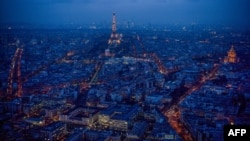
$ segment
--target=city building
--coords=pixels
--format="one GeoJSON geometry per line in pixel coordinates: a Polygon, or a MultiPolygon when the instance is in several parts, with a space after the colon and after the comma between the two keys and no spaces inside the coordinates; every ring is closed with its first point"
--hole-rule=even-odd
{"type": "Polygon", "coordinates": [[[227,54],[228,55],[224,58],[224,62],[227,63],[238,63],[239,62],[239,58],[238,58],[235,50],[233,44],[230,49],[227,54]]]}
{"type": "Polygon", "coordinates": [[[40,126],[44,126],[45,122],[45,120],[41,118],[28,118],[24,120],[26,121],[25,122],[35,125],[40,126]]]}
{"type": "Polygon", "coordinates": [[[134,123],[132,130],[129,131],[127,137],[128,140],[142,140],[144,136],[146,131],[148,130],[149,126],[149,124],[147,122],[143,121],[142,122],[138,122],[134,123]]]}
{"type": "Polygon", "coordinates": [[[170,125],[166,123],[162,124],[163,123],[158,123],[153,126],[153,130],[151,132],[146,138],[146,139],[151,140],[168,140],[170,141],[179,140],[179,138],[175,131],[172,129],[170,125]]]}
{"type": "Polygon", "coordinates": [[[84,133],[84,140],[91,141],[99,141],[97,140],[108,141],[110,139],[112,132],[110,131],[101,131],[91,130],[92,129],[88,130],[84,133]]]}
{"type": "Polygon", "coordinates": [[[95,141],[102,140],[107,141],[134,140],[210,140],[223,141],[223,124],[249,124],[250,106],[250,63],[249,59],[250,53],[250,35],[245,31],[232,30],[227,27],[211,27],[195,26],[195,30],[187,25],[181,28],[179,24],[171,26],[157,26],[150,24],[141,26],[137,25],[132,28],[126,29],[122,21],[116,23],[116,13],[112,14],[112,31],[105,30],[110,26],[103,22],[99,25],[95,24],[63,29],[47,29],[36,27],[31,30],[21,29],[14,27],[0,30],[0,44],[1,48],[0,55],[0,137],[5,140],[63,140],[72,141],[91,140],[95,141]],[[224,46],[230,42],[234,42],[238,48],[224,46]],[[20,42],[24,42],[25,46],[19,48],[20,42]],[[226,52],[226,57],[220,56],[226,52]],[[117,27],[122,29],[118,32],[117,27]]]}
{"type": "Polygon", "coordinates": [[[71,130],[71,134],[67,137],[65,141],[84,141],[84,133],[89,129],[85,128],[75,128],[75,130],[74,128],[72,132],[71,130]]]}
{"type": "Polygon", "coordinates": [[[99,110],[95,108],[83,107],[76,107],[67,112],[63,114],[60,114],[59,116],[59,120],[65,122],[75,124],[90,126],[92,126],[95,121],[97,121],[98,117],[98,114],[99,110]]]}
{"type": "Polygon", "coordinates": [[[134,106],[117,104],[118,105],[108,107],[107,109],[101,111],[98,116],[98,123],[103,126],[105,127],[109,127],[111,129],[119,131],[123,131],[127,132],[129,128],[130,127],[131,127],[134,121],[137,117],[139,114],[141,110],[141,108],[137,105],[134,106]]]}
{"type": "Polygon", "coordinates": [[[44,127],[40,130],[40,136],[43,140],[47,141],[60,140],[61,136],[62,138],[66,132],[66,124],[62,122],[58,121],[59,122],[54,122],[44,127]]]}

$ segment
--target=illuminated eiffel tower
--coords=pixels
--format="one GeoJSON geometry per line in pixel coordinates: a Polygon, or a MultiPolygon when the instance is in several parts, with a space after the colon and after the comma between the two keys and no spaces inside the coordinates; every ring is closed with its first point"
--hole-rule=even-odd
{"type": "Polygon", "coordinates": [[[112,20],[112,31],[109,41],[108,39],[108,44],[111,45],[115,45],[115,46],[119,44],[120,44],[121,40],[121,36],[120,35],[116,33],[116,15],[117,14],[113,13],[112,20]]]}

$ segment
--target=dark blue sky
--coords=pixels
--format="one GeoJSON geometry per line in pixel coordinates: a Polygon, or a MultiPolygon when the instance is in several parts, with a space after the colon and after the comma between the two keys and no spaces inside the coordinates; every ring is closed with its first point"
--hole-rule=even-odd
{"type": "Polygon", "coordinates": [[[137,24],[151,23],[154,24],[169,24],[178,23],[189,24],[194,22],[200,24],[218,24],[237,25],[250,26],[250,0],[0,0],[0,23],[10,23],[14,22],[46,24],[64,24],[69,23],[84,24],[105,22],[110,23],[113,10],[117,13],[117,22],[133,21],[137,24]]]}

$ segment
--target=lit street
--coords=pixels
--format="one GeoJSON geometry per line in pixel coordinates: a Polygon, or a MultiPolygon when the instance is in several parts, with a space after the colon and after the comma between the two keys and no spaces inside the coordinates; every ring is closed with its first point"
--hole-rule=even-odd
{"type": "Polygon", "coordinates": [[[166,110],[163,112],[167,119],[170,124],[175,130],[182,138],[183,140],[188,141],[193,141],[193,137],[192,136],[189,132],[189,130],[181,120],[180,113],[181,112],[178,106],[187,96],[191,94],[195,91],[201,88],[205,82],[213,77],[216,73],[218,71],[219,65],[215,65],[207,76],[204,77],[206,78],[202,78],[200,82],[195,85],[194,85],[187,90],[178,100],[178,101],[174,102],[177,104],[171,105],[171,107],[167,110],[166,110]]]}

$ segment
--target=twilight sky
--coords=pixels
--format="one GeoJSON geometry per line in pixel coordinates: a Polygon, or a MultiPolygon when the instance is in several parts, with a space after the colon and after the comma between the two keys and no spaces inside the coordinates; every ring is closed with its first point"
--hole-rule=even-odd
{"type": "Polygon", "coordinates": [[[112,11],[116,12],[118,22],[133,21],[137,24],[145,24],[149,23],[156,24],[171,24],[175,23],[186,24],[194,23],[207,24],[216,24],[237,25],[250,26],[250,0],[0,0],[0,23],[9,23],[16,22],[20,23],[57,24],[73,23],[80,24],[89,24],[94,22],[97,23],[104,22],[111,23],[112,15],[112,11]]]}

